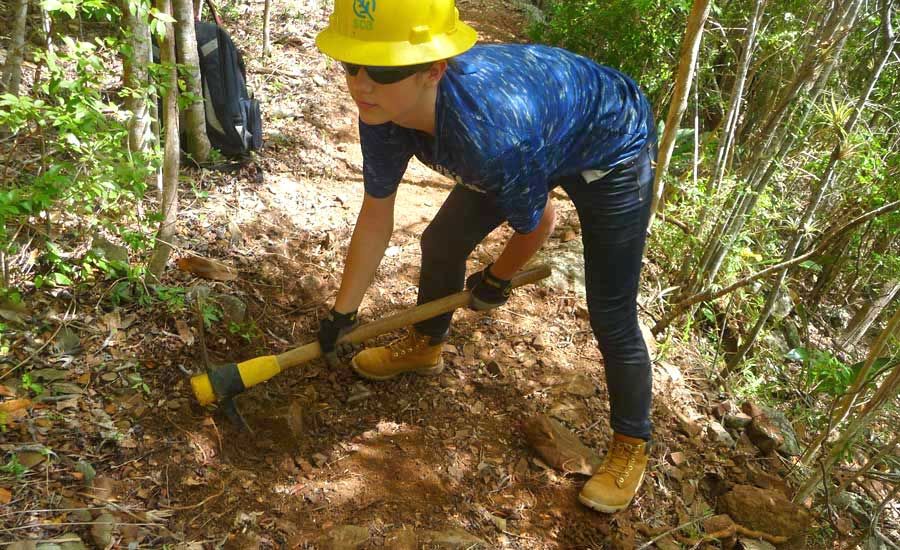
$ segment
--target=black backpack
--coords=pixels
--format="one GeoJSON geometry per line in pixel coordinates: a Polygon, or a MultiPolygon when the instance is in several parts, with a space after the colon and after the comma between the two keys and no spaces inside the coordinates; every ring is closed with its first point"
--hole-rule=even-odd
{"type": "Polygon", "coordinates": [[[240,52],[225,30],[213,23],[197,22],[195,26],[198,45],[199,60],[206,117],[207,134],[212,147],[229,156],[239,156],[260,148],[262,144],[262,119],[259,102],[247,91],[245,66],[240,52]]]}

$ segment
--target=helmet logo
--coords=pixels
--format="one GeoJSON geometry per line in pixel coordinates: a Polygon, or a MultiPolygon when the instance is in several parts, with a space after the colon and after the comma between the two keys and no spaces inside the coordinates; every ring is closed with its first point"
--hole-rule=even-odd
{"type": "Polygon", "coordinates": [[[374,22],[374,12],[376,8],[376,0],[354,0],[353,5],[354,12],[357,18],[354,22],[354,27],[369,30],[371,30],[374,22]]]}

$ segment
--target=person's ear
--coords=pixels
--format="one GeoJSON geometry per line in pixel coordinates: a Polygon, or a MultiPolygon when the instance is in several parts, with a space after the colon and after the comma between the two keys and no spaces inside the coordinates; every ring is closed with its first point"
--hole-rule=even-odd
{"type": "Polygon", "coordinates": [[[424,72],[426,85],[436,87],[446,72],[448,67],[448,64],[446,60],[441,60],[433,63],[429,69],[424,72]]]}

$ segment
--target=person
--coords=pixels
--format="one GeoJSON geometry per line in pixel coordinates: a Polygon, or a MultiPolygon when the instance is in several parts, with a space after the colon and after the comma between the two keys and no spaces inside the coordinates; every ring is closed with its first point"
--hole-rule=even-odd
{"type": "MultiPolygon", "coordinates": [[[[412,156],[457,182],[421,237],[422,254],[418,296],[419,304],[470,288],[473,309],[484,310],[502,306],[510,296],[510,279],[540,248],[555,227],[555,209],[549,193],[560,186],[577,209],[584,247],[586,291],[591,324],[602,354],[611,407],[612,445],[603,462],[578,497],[588,507],[608,514],[628,507],[644,476],[649,454],[651,387],[650,358],[638,324],[636,301],[651,200],[656,140],[651,108],[638,86],[624,74],[562,49],[538,45],[476,45],[476,32],[460,20],[453,0],[337,0],[328,25],[315,39],[320,51],[343,64],[350,95],[358,107],[365,194],[349,246],[339,290],[330,313],[320,321],[319,343],[332,364],[340,364],[338,338],[356,323],[358,309],[392,235],[396,191],[412,156]],[[466,260],[479,242],[506,221],[515,231],[498,257],[484,269],[466,278],[466,260]]],[[[430,376],[442,372],[442,343],[447,339],[452,313],[419,323],[391,345],[363,350],[352,358],[352,369],[369,380],[386,380],[407,372],[430,376]]]]}

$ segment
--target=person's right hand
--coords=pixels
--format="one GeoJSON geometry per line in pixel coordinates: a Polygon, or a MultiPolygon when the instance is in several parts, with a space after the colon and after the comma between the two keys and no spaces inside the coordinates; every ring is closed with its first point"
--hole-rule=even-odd
{"type": "Polygon", "coordinates": [[[338,339],[356,326],[357,322],[357,311],[346,313],[340,313],[331,308],[327,317],[321,320],[318,335],[318,340],[324,357],[328,365],[333,368],[337,368],[343,364],[346,355],[353,352],[353,346],[349,344],[337,344],[338,339]]]}

